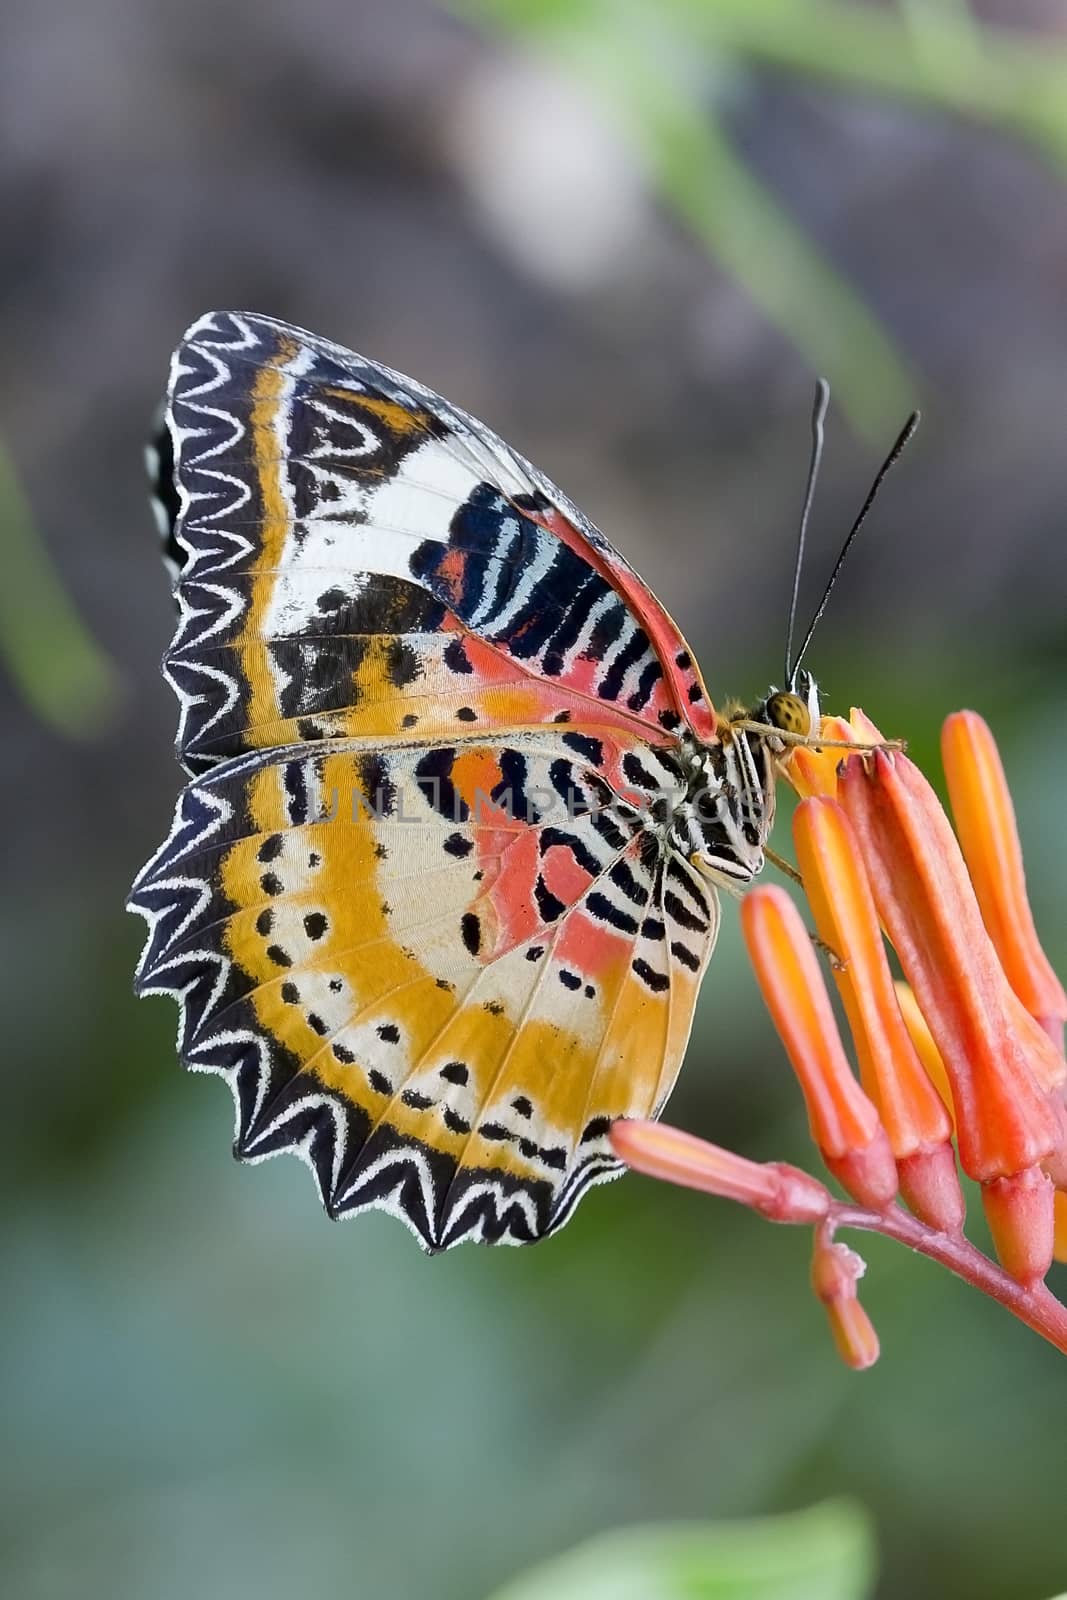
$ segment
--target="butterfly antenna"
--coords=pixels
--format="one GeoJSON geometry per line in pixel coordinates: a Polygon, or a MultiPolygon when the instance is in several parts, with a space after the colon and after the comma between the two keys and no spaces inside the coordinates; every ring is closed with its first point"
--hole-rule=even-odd
{"type": "Polygon", "coordinates": [[[865,521],[890,470],[896,463],[918,428],[921,413],[914,411],[909,417],[879,470],[863,505],[844,542],[802,644],[792,663],[791,675],[787,681],[788,688],[795,688],[795,677],[827,605],[831,593],[850,548],[865,521]]]}
{"type": "Polygon", "coordinates": [[[830,397],[829,383],[820,377],[817,381],[811,422],[812,442],[805,493],[799,524],[785,650],[785,683],[788,688],[793,684],[795,668],[791,663],[793,642],[800,582],[806,543],[806,536],[824,444],[824,425],[830,397]]]}

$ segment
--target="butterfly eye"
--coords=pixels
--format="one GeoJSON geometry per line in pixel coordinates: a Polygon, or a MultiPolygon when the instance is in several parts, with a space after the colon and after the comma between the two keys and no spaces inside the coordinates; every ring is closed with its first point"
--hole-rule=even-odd
{"type": "Polygon", "coordinates": [[[808,707],[798,695],[790,692],[777,692],[770,697],[766,704],[766,719],[776,728],[805,737],[811,732],[811,717],[808,707]]]}
{"type": "Polygon", "coordinates": [[[695,797],[695,810],[702,821],[712,822],[718,819],[720,796],[718,791],[714,792],[704,789],[695,797]]]}

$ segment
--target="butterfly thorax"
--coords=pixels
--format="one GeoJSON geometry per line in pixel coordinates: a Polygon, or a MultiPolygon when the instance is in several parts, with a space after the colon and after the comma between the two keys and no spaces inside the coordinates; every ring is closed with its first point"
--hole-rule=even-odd
{"type": "Polygon", "coordinates": [[[808,673],[803,675],[802,693],[772,689],[754,709],[730,703],[720,717],[720,738],[713,744],[683,739],[680,755],[687,782],[685,791],[671,818],[669,843],[709,875],[737,883],[749,883],[764,866],[764,847],[774,822],[776,761],[788,748],[779,733],[804,737],[819,725],[818,689],[808,673]]]}

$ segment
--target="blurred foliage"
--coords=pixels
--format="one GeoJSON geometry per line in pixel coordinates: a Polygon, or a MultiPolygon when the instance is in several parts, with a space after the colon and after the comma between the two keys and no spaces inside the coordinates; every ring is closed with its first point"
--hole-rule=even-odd
{"type": "Polygon", "coordinates": [[[0,444],[0,547],[3,553],[4,580],[0,587],[0,655],[29,706],[48,724],[65,735],[80,738],[95,737],[111,723],[120,700],[120,680],[115,666],[90,634],[71,601],[35,527],[8,452],[0,444]]]}
{"type": "Polygon", "coordinates": [[[715,106],[745,63],[824,79],[844,91],[886,94],[935,110],[967,115],[1030,141],[1067,176],[1067,50],[973,22],[964,0],[908,0],[894,11],[844,0],[662,0],[654,7],[614,0],[451,0],[461,14],[497,28],[559,64],[600,103],[629,138],[660,195],[815,369],[827,375],[848,417],[859,432],[878,439],[914,405],[920,381],[875,313],[737,154],[715,106]]]}
{"type": "Polygon", "coordinates": [[[866,1514],[852,1503],[836,1502],[787,1516],[724,1524],[631,1528],[606,1534],[504,1586],[492,1600],[863,1600],[870,1591],[874,1563],[873,1534],[866,1514]]]}

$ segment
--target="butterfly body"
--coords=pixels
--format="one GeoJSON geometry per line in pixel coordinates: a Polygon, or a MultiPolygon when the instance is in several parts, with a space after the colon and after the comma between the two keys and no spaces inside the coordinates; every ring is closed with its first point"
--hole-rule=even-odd
{"type": "Polygon", "coordinates": [[[482,425],[407,378],[270,318],[225,312],[200,319],[175,354],[156,477],[166,555],[175,577],[180,622],[163,667],[180,700],[178,754],[190,775],[169,837],[138,878],[130,902],[150,926],[137,988],[174,995],[180,1005],[179,1052],[188,1066],[224,1075],[234,1092],[237,1154],[254,1161],[290,1148],[308,1160],[331,1215],[378,1207],[399,1215],[431,1250],[469,1239],[525,1243],[558,1229],[588,1186],[617,1173],[606,1135],[614,1117],[658,1114],[675,1080],[719,920],[714,883],[745,884],[760,870],[773,812],[773,740],[715,712],[675,624],[619,555],[554,486],[482,425]]]}

